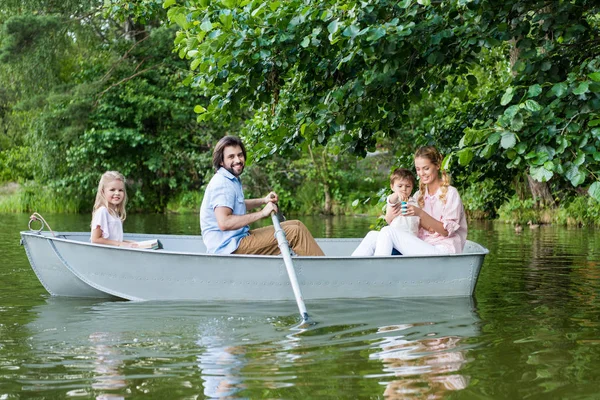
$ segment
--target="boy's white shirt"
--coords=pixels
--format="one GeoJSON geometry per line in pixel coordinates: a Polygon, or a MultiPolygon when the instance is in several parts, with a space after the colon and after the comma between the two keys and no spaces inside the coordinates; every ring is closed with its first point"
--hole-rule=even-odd
{"type": "MultiPolygon", "coordinates": [[[[414,235],[414,236],[418,236],[420,220],[419,216],[411,216],[397,215],[390,224],[390,226],[396,229],[410,233],[414,235]]],[[[390,202],[391,194],[387,199],[387,206],[392,206],[395,204],[390,202]]],[[[416,205],[414,199],[410,198],[407,203],[409,204],[416,205]]]]}

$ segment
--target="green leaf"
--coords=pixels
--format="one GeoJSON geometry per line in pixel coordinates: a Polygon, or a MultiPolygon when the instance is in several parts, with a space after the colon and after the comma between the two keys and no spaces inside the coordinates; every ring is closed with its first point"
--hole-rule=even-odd
{"type": "Polygon", "coordinates": [[[404,9],[408,8],[411,4],[411,0],[402,0],[398,3],[398,7],[404,9]]]}
{"type": "Polygon", "coordinates": [[[515,115],[511,121],[511,126],[515,131],[519,131],[524,127],[523,116],[519,113],[515,115]]]}
{"type": "Polygon", "coordinates": [[[504,94],[501,99],[501,105],[504,106],[505,106],[510,103],[514,95],[514,88],[512,87],[508,87],[510,88],[507,88],[504,94]]]}
{"type": "Polygon", "coordinates": [[[573,94],[578,95],[584,94],[589,91],[589,82],[585,81],[586,82],[582,82],[573,90],[573,94]]]}
{"type": "Polygon", "coordinates": [[[449,171],[451,164],[453,153],[448,153],[444,158],[441,164],[441,169],[444,171],[449,171]]]}
{"type": "Polygon", "coordinates": [[[501,134],[498,132],[494,132],[488,137],[487,142],[491,145],[497,143],[501,138],[501,134]]]}
{"type": "Polygon", "coordinates": [[[589,74],[588,73],[588,77],[593,81],[596,82],[600,82],[600,72],[594,72],[589,74]]]}
{"type": "Polygon", "coordinates": [[[163,8],[165,8],[165,9],[176,3],[176,0],[165,0],[163,4],[163,8]]]}
{"type": "Polygon", "coordinates": [[[525,101],[525,108],[528,110],[532,112],[537,112],[542,110],[543,108],[539,103],[534,100],[529,99],[525,101]]]}
{"type": "Polygon", "coordinates": [[[568,87],[566,83],[563,82],[555,84],[552,88],[551,91],[556,97],[560,98],[564,96],[567,92],[568,91],[568,87]]]}
{"type": "Polygon", "coordinates": [[[221,0],[221,2],[225,7],[229,9],[233,9],[236,5],[237,4],[237,0],[221,0]]]}
{"type": "Polygon", "coordinates": [[[501,133],[501,140],[500,144],[502,148],[507,149],[514,147],[516,143],[516,135],[513,133],[509,131],[504,131],[502,132],[501,133]]]}
{"type": "Polygon", "coordinates": [[[523,142],[521,142],[517,144],[515,148],[518,154],[522,155],[523,154],[524,154],[527,149],[527,144],[523,142]]]}
{"type": "Polygon", "coordinates": [[[600,202],[600,182],[596,181],[589,187],[588,192],[589,195],[596,200],[600,202]]]}
{"type": "Polygon", "coordinates": [[[369,41],[375,41],[386,35],[386,31],[385,29],[381,27],[376,27],[378,28],[371,28],[368,35],[366,39],[369,41]]]}
{"type": "Polygon", "coordinates": [[[200,29],[205,32],[209,32],[211,31],[213,26],[210,20],[205,18],[200,26],[200,29]]]}
{"type": "Polygon", "coordinates": [[[328,24],[327,28],[330,34],[333,34],[337,32],[339,27],[339,20],[335,19],[337,20],[334,20],[328,24]]]}
{"type": "Polygon", "coordinates": [[[600,161],[600,152],[594,152],[593,157],[595,161],[600,161]]]}
{"type": "Polygon", "coordinates": [[[219,16],[219,18],[221,22],[225,28],[230,29],[232,25],[233,17],[233,15],[229,12],[227,13],[221,13],[219,16]]]}
{"type": "Polygon", "coordinates": [[[565,174],[565,176],[571,183],[574,187],[576,187],[582,184],[585,180],[585,174],[580,171],[577,166],[573,165],[565,174]]]}
{"type": "Polygon", "coordinates": [[[574,165],[578,166],[582,165],[585,161],[585,153],[581,152],[579,152],[577,157],[573,162],[574,165]]]}
{"type": "Polygon", "coordinates": [[[552,64],[548,61],[544,61],[541,66],[540,69],[543,71],[549,71],[552,66],[552,64]]]}
{"type": "Polygon", "coordinates": [[[207,111],[204,107],[200,105],[196,105],[194,108],[194,112],[198,114],[201,114],[206,112],[207,111]]]}
{"type": "Polygon", "coordinates": [[[541,167],[531,167],[530,170],[530,174],[532,178],[540,182],[546,182],[550,180],[553,176],[553,172],[548,170],[543,166],[539,166],[541,167]]]}
{"type": "Polygon", "coordinates": [[[538,84],[533,84],[535,85],[530,86],[528,90],[528,97],[536,97],[540,94],[542,93],[542,87],[538,84]]]}
{"type": "Polygon", "coordinates": [[[431,4],[431,0],[417,0],[417,3],[424,6],[429,6],[431,4]]]}
{"type": "Polygon", "coordinates": [[[306,36],[300,44],[302,47],[307,48],[310,43],[310,37],[308,36],[306,36]]]}
{"type": "Polygon", "coordinates": [[[462,166],[468,165],[471,160],[473,159],[474,155],[473,151],[469,148],[465,148],[457,152],[457,154],[459,158],[459,164],[462,166]]]}
{"type": "Polygon", "coordinates": [[[589,121],[588,126],[591,127],[597,126],[600,125],[600,119],[597,119],[589,121]]]}
{"type": "Polygon", "coordinates": [[[357,36],[360,30],[356,25],[352,24],[351,25],[345,28],[342,34],[347,37],[353,38],[357,36]]]}
{"type": "Polygon", "coordinates": [[[190,65],[191,70],[195,70],[201,62],[202,60],[200,58],[197,58],[193,59],[190,65]]]}

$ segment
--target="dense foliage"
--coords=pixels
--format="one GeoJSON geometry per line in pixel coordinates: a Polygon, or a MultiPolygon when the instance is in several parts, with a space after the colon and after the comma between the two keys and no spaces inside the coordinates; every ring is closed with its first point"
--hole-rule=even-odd
{"type": "Polygon", "coordinates": [[[379,197],[393,165],[411,166],[411,153],[422,144],[438,145],[472,216],[495,216],[500,205],[508,201],[521,204],[531,197],[533,206],[567,206],[584,193],[594,202],[600,201],[600,5],[595,1],[485,0],[366,0],[164,0],[67,2],[46,7],[31,0],[20,5],[11,3],[0,11],[0,77],[10,83],[0,90],[1,181],[26,181],[32,179],[80,195],[90,196],[100,171],[119,168],[132,179],[134,204],[141,209],[164,211],[170,201],[200,189],[210,174],[210,150],[216,139],[226,132],[241,133],[251,150],[250,193],[259,195],[261,188],[277,188],[287,208],[305,212],[345,212],[348,204],[362,204],[379,197]],[[362,156],[374,151],[394,156],[385,167],[362,156]],[[33,60],[44,59],[42,68],[33,60]]]}

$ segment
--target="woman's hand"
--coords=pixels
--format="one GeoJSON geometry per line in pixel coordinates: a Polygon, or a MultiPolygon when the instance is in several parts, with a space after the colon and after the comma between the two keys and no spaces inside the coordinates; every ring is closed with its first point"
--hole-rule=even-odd
{"type": "Polygon", "coordinates": [[[409,204],[408,206],[407,204],[407,210],[405,214],[403,215],[408,216],[419,216],[420,218],[422,211],[422,209],[414,205],[409,204]]]}

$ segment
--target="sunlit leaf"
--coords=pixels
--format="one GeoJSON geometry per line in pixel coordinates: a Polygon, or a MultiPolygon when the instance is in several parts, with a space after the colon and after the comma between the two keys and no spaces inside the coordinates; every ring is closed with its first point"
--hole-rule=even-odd
{"type": "Polygon", "coordinates": [[[600,82],[600,72],[595,72],[588,74],[588,77],[595,82],[600,82]]]}
{"type": "Polygon", "coordinates": [[[590,186],[588,190],[588,193],[591,197],[600,202],[600,182],[596,181],[591,185],[590,186]]]}
{"type": "Polygon", "coordinates": [[[474,154],[471,148],[466,148],[457,152],[457,154],[459,158],[459,164],[463,166],[468,165],[473,158],[474,154]]]}
{"type": "Polygon", "coordinates": [[[586,82],[582,82],[574,89],[573,90],[573,94],[578,95],[584,94],[588,92],[589,90],[589,82],[585,81],[586,82]]]}
{"type": "Polygon", "coordinates": [[[570,169],[566,171],[565,176],[571,183],[575,188],[585,182],[585,175],[582,171],[581,172],[577,166],[573,165],[570,169]]]}
{"type": "Polygon", "coordinates": [[[525,101],[525,108],[528,110],[532,112],[537,112],[542,110],[543,108],[539,103],[534,100],[529,99],[525,101]]]}
{"type": "Polygon", "coordinates": [[[542,93],[542,89],[541,85],[537,84],[533,84],[535,85],[530,86],[528,90],[528,97],[537,97],[538,95],[542,93]]]}
{"type": "Polygon", "coordinates": [[[516,143],[516,135],[513,133],[509,131],[504,131],[502,132],[501,133],[501,140],[500,144],[502,148],[507,149],[514,147],[516,143]]]}
{"type": "Polygon", "coordinates": [[[553,176],[555,174],[551,171],[547,170],[544,166],[539,166],[541,167],[531,167],[530,170],[530,176],[534,179],[540,182],[546,182],[550,180],[553,176]]]}
{"type": "Polygon", "coordinates": [[[556,84],[552,87],[551,91],[556,97],[560,98],[564,96],[567,92],[568,91],[568,87],[566,83],[562,82],[556,84]]]}
{"type": "Polygon", "coordinates": [[[514,95],[514,90],[512,87],[508,87],[510,88],[507,88],[504,94],[501,99],[501,105],[504,106],[510,103],[514,95]]]}

